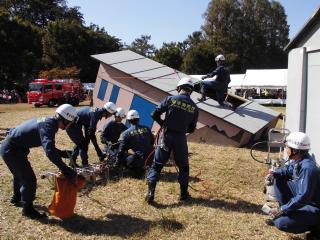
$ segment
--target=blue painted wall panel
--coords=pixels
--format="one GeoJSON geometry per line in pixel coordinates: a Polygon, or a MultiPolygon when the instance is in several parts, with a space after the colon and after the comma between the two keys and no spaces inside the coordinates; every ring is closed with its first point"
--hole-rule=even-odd
{"type": "Polygon", "coordinates": [[[118,96],[120,88],[118,86],[114,85],[113,86],[111,94],[109,101],[114,102],[112,103],[116,103],[118,96]]]}
{"type": "Polygon", "coordinates": [[[103,79],[102,78],[100,85],[100,86],[97,97],[98,98],[103,101],[104,99],[108,84],[108,81],[107,81],[103,79]]]}
{"type": "Polygon", "coordinates": [[[131,104],[130,109],[134,109],[138,111],[140,116],[140,124],[145,125],[151,128],[153,124],[153,120],[151,117],[151,112],[154,111],[157,105],[156,105],[149,101],[138,96],[134,95],[134,97],[131,104]]]}

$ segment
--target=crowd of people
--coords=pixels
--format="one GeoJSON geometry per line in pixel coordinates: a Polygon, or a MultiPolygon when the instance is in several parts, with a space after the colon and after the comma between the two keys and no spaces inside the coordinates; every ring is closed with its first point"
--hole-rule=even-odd
{"type": "MultiPolygon", "coordinates": [[[[67,103],[58,107],[54,116],[35,118],[25,122],[10,130],[0,147],[0,154],[13,176],[13,194],[10,202],[16,206],[22,206],[22,215],[34,219],[42,219],[48,217],[34,208],[33,204],[36,194],[36,176],[27,157],[31,148],[42,146],[49,160],[57,166],[66,178],[73,182],[77,179],[76,167],[85,167],[89,166],[88,147],[91,141],[100,161],[105,161],[106,152],[114,154],[113,161],[110,166],[113,170],[126,169],[129,175],[136,178],[141,178],[146,175],[148,185],[145,198],[148,204],[153,204],[155,200],[155,191],[157,183],[160,179],[160,174],[172,153],[178,171],[178,181],[180,185],[180,201],[185,201],[191,198],[188,190],[189,182],[189,169],[188,148],[186,134],[191,133],[195,130],[199,115],[197,106],[190,97],[195,85],[190,78],[182,78],[177,85],[177,95],[168,96],[156,107],[150,116],[160,125],[160,129],[156,144],[150,128],[139,123],[140,117],[138,110],[132,109],[126,114],[123,108],[118,107],[112,102],[105,103],[102,108],[82,107],[77,109],[67,103]],[[62,150],[57,149],[55,145],[55,136],[58,129],[65,130],[75,146],[72,151],[62,150]],[[104,152],[100,149],[96,136],[97,122],[103,118],[110,118],[114,116],[114,120],[109,121],[104,127],[101,134],[101,141],[104,145],[104,152]],[[61,159],[71,155],[71,168],[61,159]],[[121,122],[126,118],[130,126],[126,126],[121,122]],[[76,162],[79,154],[81,159],[81,166],[76,162]],[[151,159],[148,169],[146,166],[149,159],[151,159]]],[[[320,174],[315,161],[309,153],[311,146],[310,140],[306,134],[301,132],[293,132],[286,139],[286,149],[290,164],[270,172],[266,178],[268,184],[274,185],[276,196],[279,206],[270,210],[270,218],[267,223],[275,226],[282,231],[294,233],[310,232],[307,239],[320,239],[320,174]]],[[[227,85],[227,81],[210,84],[209,88],[205,87],[207,83],[203,83],[203,93],[201,101],[204,101],[208,90],[220,91],[218,99],[223,105],[221,96],[227,85]],[[220,85],[224,87],[213,88],[212,86],[220,85]]],[[[227,77],[226,72],[218,65],[218,70],[213,73],[227,77]]],[[[215,60],[221,61],[221,56],[215,60]]]]}
{"type": "Polygon", "coordinates": [[[0,90],[0,103],[20,103],[22,102],[22,98],[21,96],[16,89],[14,89],[10,91],[6,89],[2,89],[4,90],[0,90]]]}
{"type": "Polygon", "coordinates": [[[105,144],[115,152],[115,159],[111,167],[115,169],[126,168],[132,177],[141,178],[145,173],[145,160],[154,156],[148,175],[149,188],[146,196],[148,203],[152,204],[154,199],[154,192],[156,183],[159,179],[160,171],[168,159],[172,150],[179,172],[179,181],[181,188],[180,200],[187,200],[190,196],[188,192],[189,170],[187,141],[185,134],[194,131],[198,117],[197,105],[189,98],[194,86],[191,78],[184,78],[179,81],[177,87],[178,95],[165,98],[151,115],[161,126],[162,130],[157,143],[154,147],[154,137],[150,128],[139,123],[140,117],[138,111],[133,109],[128,112],[127,116],[122,108],[117,108],[113,102],[106,102],[102,108],[82,107],[77,109],[69,104],[64,104],[58,107],[54,116],[36,118],[29,120],[10,130],[1,145],[0,154],[13,176],[13,194],[11,200],[12,204],[23,207],[22,215],[34,219],[40,219],[47,218],[46,214],[40,212],[34,208],[33,204],[36,194],[36,176],[27,157],[31,148],[42,146],[49,160],[56,165],[67,179],[75,183],[77,176],[76,167],[80,167],[76,161],[79,154],[82,162],[82,167],[87,167],[89,163],[88,154],[88,145],[92,141],[100,161],[104,161],[106,155],[100,148],[96,138],[96,129],[98,121],[103,118],[107,119],[114,115],[115,119],[105,126],[101,138],[105,144]],[[55,145],[55,136],[58,129],[65,130],[72,141],[75,145],[72,151],[57,149],[55,145]],[[70,168],[62,159],[71,156],[72,164],[70,168]],[[129,129],[120,122],[126,117],[130,125],[129,129]],[[162,113],[166,113],[164,120],[160,117],[162,113]]]}

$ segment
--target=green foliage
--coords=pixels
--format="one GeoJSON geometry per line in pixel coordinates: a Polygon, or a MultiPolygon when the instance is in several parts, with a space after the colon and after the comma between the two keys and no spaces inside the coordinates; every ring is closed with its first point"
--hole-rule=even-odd
{"type": "Polygon", "coordinates": [[[45,27],[50,21],[54,21],[60,19],[64,19],[75,20],[79,22],[79,23],[83,23],[83,17],[78,8],[76,7],[72,8],[68,8],[65,0],[7,0],[3,0],[0,4],[0,6],[3,6],[12,17],[17,17],[29,22],[37,26],[41,27],[45,27]]]}
{"type": "Polygon", "coordinates": [[[183,60],[182,71],[188,74],[202,74],[210,71],[214,66],[214,58],[215,56],[211,49],[206,45],[202,43],[190,47],[186,52],[183,60]]]}
{"type": "Polygon", "coordinates": [[[286,21],[286,16],[283,8],[279,2],[264,0],[215,0],[210,3],[205,14],[205,23],[202,27],[207,42],[208,40],[210,46],[215,52],[233,56],[233,59],[226,59],[232,64],[234,72],[243,72],[249,68],[283,68],[287,67],[287,57],[282,48],[288,43],[288,32],[289,28],[286,21]]]}
{"type": "Polygon", "coordinates": [[[183,50],[181,46],[181,44],[178,44],[174,42],[170,43],[164,43],[162,47],[158,50],[155,53],[154,60],[177,70],[181,70],[181,66],[183,61],[183,50]]]}
{"type": "Polygon", "coordinates": [[[49,23],[44,33],[43,40],[43,62],[47,68],[59,67],[62,68],[73,66],[77,66],[81,69],[80,74],[80,79],[84,82],[93,82],[95,78],[96,72],[99,64],[94,60],[90,58],[90,55],[100,53],[115,51],[119,50],[121,46],[119,39],[108,35],[103,28],[101,29],[93,24],[89,27],[84,27],[75,21],[63,20],[58,20],[49,23]]]}
{"type": "Polygon", "coordinates": [[[15,18],[11,18],[7,13],[0,13],[0,88],[5,87],[3,86],[10,87],[15,83],[19,83],[22,85],[32,79],[41,65],[41,57],[42,53],[41,44],[41,35],[38,29],[34,27],[27,22],[15,18]]]}
{"type": "MultiPolygon", "coordinates": [[[[116,51],[123,48],[122,44],[118,38],[109,35],[104,28],[100,28],[96,25],[84,26],[83,16],[78,7],[68,8],[66,0],[0,0],[0,85],[7,85],[16,82],[23,84],[38,76],[39,70],[62,69],[73,67],[80,69],[79,78],[85,82],[94,82],[99,62],[90,58],[90,55],[116,51]]],[[[288,42],[289,27],[287,24],[285,12],[282,6],[278,1],[260,0],[211,0],[204,15],[204,23],[201,30],[191,33],[184,42],[166,43],[158,50],[150,43],[151,35],[142,35],[131,43],[127,48],[176,69],[191,74],[201,74],[206,73],[214,67],[214,57],[219,53],[225,54],[231,73],[244,73],[247,68],[287,68],[287,56],[283,49],[288,42]]]]}
{"type": "Polygon", "coordinates": [[[128,48],[129,49],[137,53],[147,57],[152,57],[154,54],[156,49],[154,45],[149,43],[151,39],[151,36],[149,35],[141,35],[141,37],[134,40],[128,48]]]}

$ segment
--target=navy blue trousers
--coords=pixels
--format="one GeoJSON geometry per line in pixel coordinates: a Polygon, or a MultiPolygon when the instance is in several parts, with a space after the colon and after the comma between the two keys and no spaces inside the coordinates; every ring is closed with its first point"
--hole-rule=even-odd
{"type": "Polygon", "coordinates": [[[73,150],[72,154],[72,158],[76,163],[76,160],[79,154],[81,158],[83,166],[88,164],[88,148],[90,141],[92,142],[97,153],[98,157],[101,157],[103,154],[98,144],[95,136],[91,137],[90,138],[89,132],[87,127],[84,127],[84,135],[83,133],[82,126],[79,124],[75,124],[70,126],[67,130],[67,132],[69,136],[76,145],[73,150]]]}
{"type": "Polygon", "coordinates": [[[36,187],[37,183],[35,174],[29,162],[27,157],[29,153],[29,149],[21,147],[15,146],[11,143],[8,137],[2,142],[0,150],[0,154],[13,176],[13,191],[16,196],[21,194],[21,201],[25,203],[25,204],[29,204],[33,202],[35,198],[36,192],[36,187]]]}
{"type": "MultiPolygon", "coordinates": [[[[279,230],[287,232],[296,234],[301,233],[315,229],[320,227],[320,210],[318,207],[310,205],[306,205],[298,209],[291,211],[279,217],[274,220],[275,225],[279,230]]],[[[287,203],[292,197],[296,196],[297,192],[297,187],[295,182],[284,180],[286,179],[275,179],[275,191],[276,197],[279,202],[281,206],[287,203]]]]}
{"type": "Polygon", "coordinates": [[[171,152],[173,152],[174,159],[176,164],[179,169],[179,173],[178,180],[181,186],[186,187],[188,186],[189,178],[189,169],[188,154],[188,150],[187,141],[185,133],[171,131],[163,131],[161,134],[157,144],[158,145],[155,151],[155,156],[147,177],[147,181],[153,183],[159,181],[160,174],[163,167],[167,162],[170,156],[171,152]]]}
{"type": "Polygon", "coordinates": [[[224,95],[227,90],[227,86],[223,82],[219,82],[214,80],[204,80],[200,82],[201,86],[200,92],[204,95],[205,95],[213,91],[214,91],[216,98],[216,99],[219,103],[224,101],[224,95]]]}

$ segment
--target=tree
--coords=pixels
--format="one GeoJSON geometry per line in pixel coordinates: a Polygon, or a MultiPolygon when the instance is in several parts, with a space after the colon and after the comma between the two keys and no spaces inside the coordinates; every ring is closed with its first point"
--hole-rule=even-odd
{"type": "Polygon", "coordinates": [[[0,6],[7,10],[10,16],[20,18],[33,24],[40,27],[45,27],[51,21],[67,19],[77,21],[82,24],[83,22],[83,15],[79,11],[79,7],[68,8],[65,0],[5,0],[1,0],[0,6]]]}
{"type": "Polygon", "coordinates": [[[177,70],[181,70],[181,66],[183,61],[183,49],[181,49],[181,42],[180,44],[178,43],[172,42],[170,43],[164,43],[162,47],[160,49],[156,50],[155,55],[153,59],[161,63],[177,70]]]}
{"type": "Polygon", "coordinates": [[[152,57],[155,53],[156,48],[155,47],[154,45],[149,43],[150,39],[151,41],[151,36],[149,35],[141,35],[141,37],[134,40],[128,48],[129,49],[137,53],[147,57],[152,57]]]}
{"type": "Polygon", "coordinates": [[[44,33],[43,40],[43,61],[47,69],[58,67],[59,68],[63,68],[75,66],[81,69],[80,74],[80,79],[84,82],[91,82],[95,81],[96,72],[98,67],[98,62],[90,58],[90,55],[107,52],[116,51],[121,48],[120,40],[107,34],[103,28],[101,29],[93,24],[89,27],[84,27],[75,21],[65,20],[59,21],[49,22],[48,26],[44,33]]]}
{"type": "Polygon", "coordinates": [[[214,66],[213,67],[214,61],[214,53],[211,48],[209,48],[206,44],[202,43],[201,43],[194,45],[187,49],[183,60],[182,71],[188,74],[201,74],[209,72],[214,66]]]}
{"type": "Polygon", "coordinates": [[[41,57],[42,53],[41,42],[41,35],[38,28],[36,28],[29,23],[15,18],[11,18],[7,13],[0,13],[0,83],[0,87],[4,86],[9,87],[16,83],[23,85],[32,79],[37,73],[41,66],[41,57]]]}
{"type": "Polygon", "coordinates": [[[80,69],[76,67],[68,67],[63,69],[59,68],[53,68],[49,70],[40,71],[39,76],[39,78],[43,78],[52,79],[56,78],[59,79],[68,79],[73,78],[78,79],[79,77],[80,69]]]}
{"type": "Polygon", "coordinates": [[[286,55],[282,49],[288,42],[288,27],[283,7],[277,1],[259,0],[215,0],[210,2],[207,10],[204,15],[205,17],[205,22],[202,28],[204,32],[205,38],[209,43],[209,46],[213,48],[214,52],[226,54],[228,60],[233,66],[233,72],[243,72],[249,68],[281,68],[286,67],[287,61],[286,55]]]}

